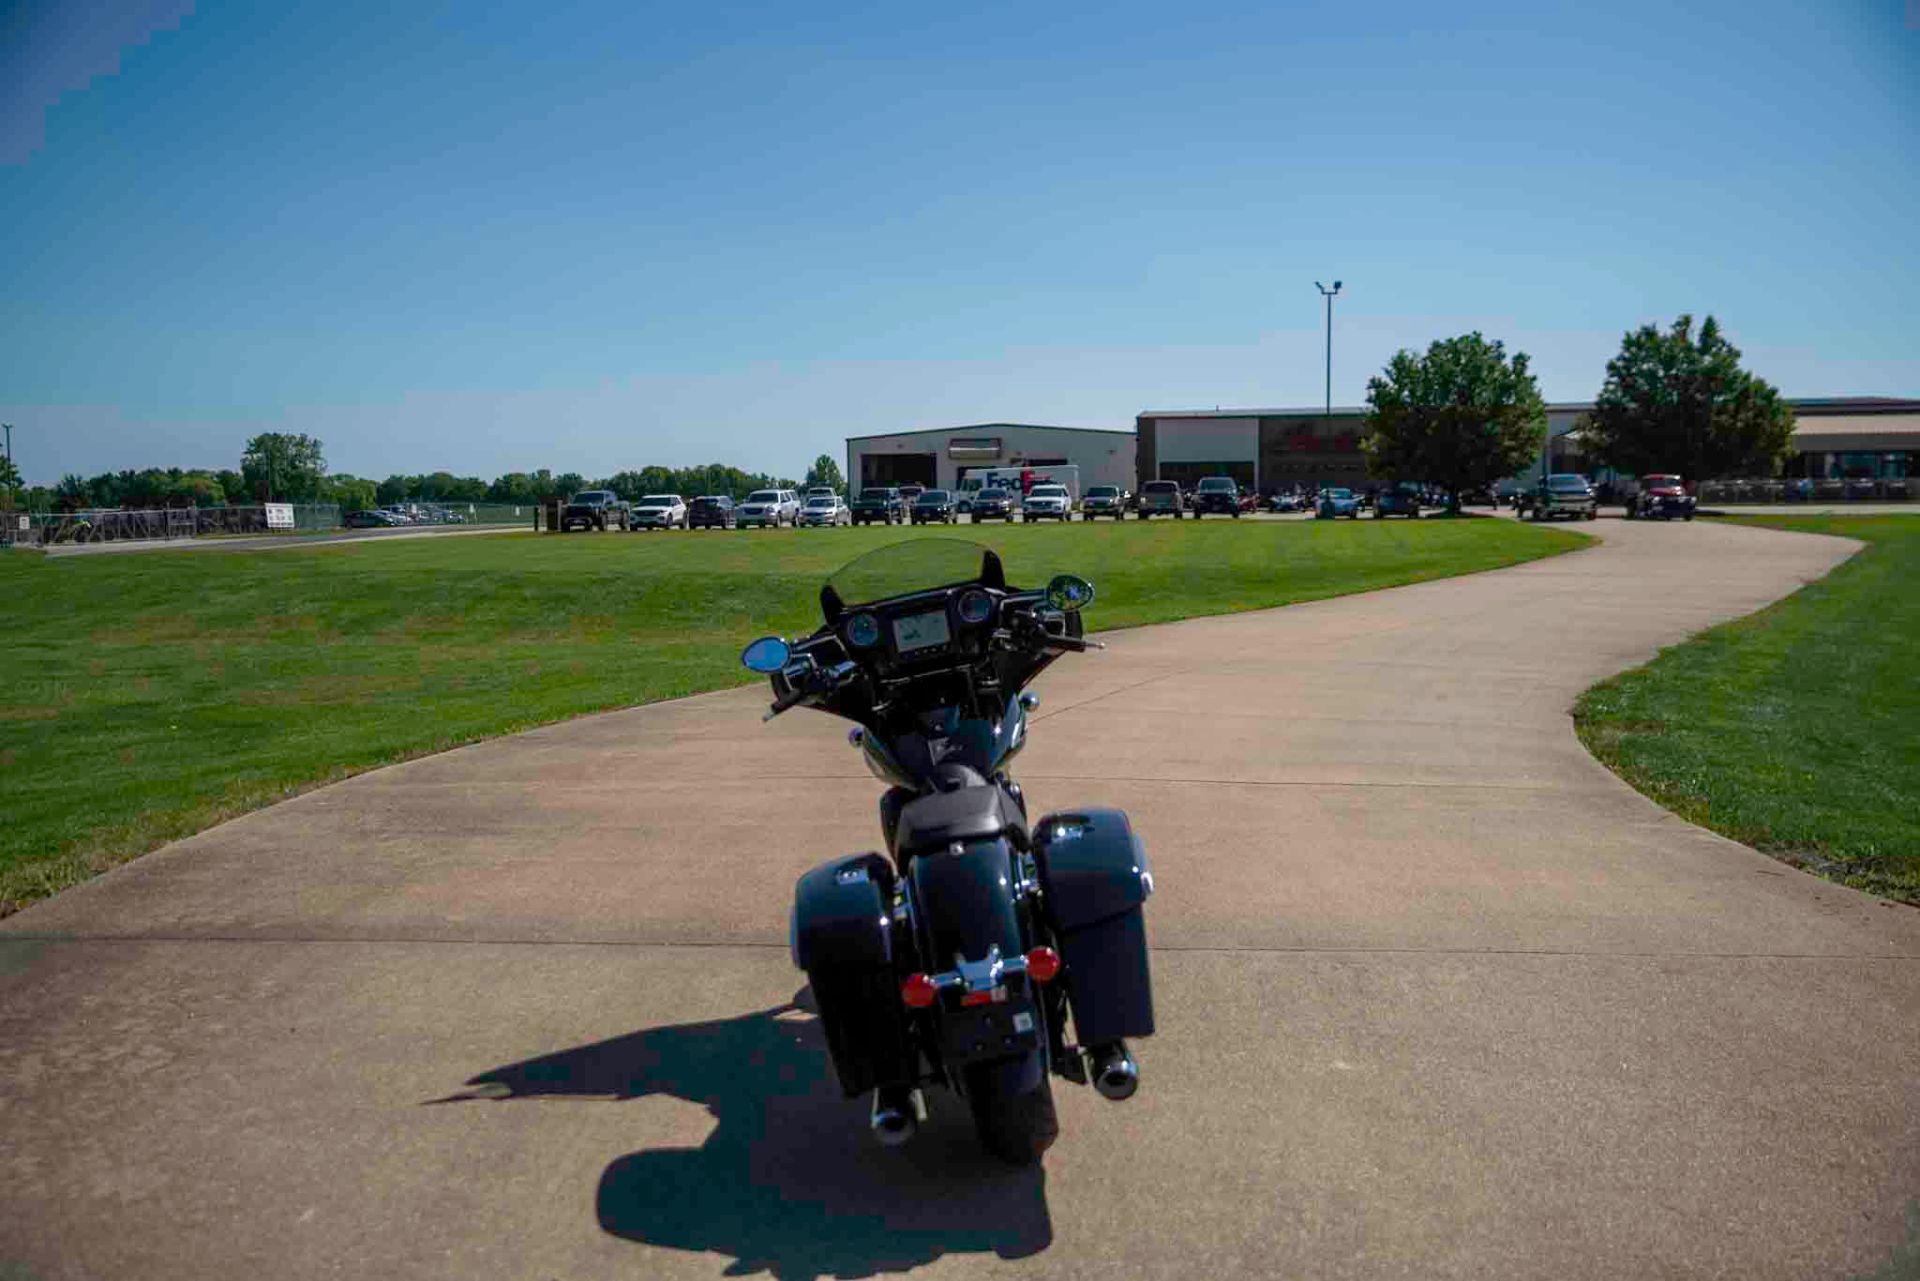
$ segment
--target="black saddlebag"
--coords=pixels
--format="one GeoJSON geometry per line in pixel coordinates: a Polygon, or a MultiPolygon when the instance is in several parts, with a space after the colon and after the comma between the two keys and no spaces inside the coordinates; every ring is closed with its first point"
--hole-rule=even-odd
{"type": "Polygon", "coordinates": [[[804,874],[797,883],[789,936],[795,965],[806,972],[834,1066],[844,1092],[850,1097],[883,1084],[911,1084],[913,1071],[904,1011],[893,966],[891,911],[894,872],[885,857],[871,853],[829,861],[804,874]]]}
{"type": "Polygon", "coordinates": [[[1108,808],[1050,814],[1034,824],[1034,848],[1049,922],[1059,942],[1077,1036],[1083,1046],[1153,1034],[1154,1023],[1143,905],[1153,888],[1145,848],[1124,812],[1108,808]]]}

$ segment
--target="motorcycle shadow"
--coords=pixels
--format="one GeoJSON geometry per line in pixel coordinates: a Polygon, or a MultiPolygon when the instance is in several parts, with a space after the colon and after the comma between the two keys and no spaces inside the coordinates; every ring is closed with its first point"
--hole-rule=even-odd
{"type": "Polygon", "coordinates": [[[732,1256],[728,1277],[761,1273],[796,1281],[906,1271],[951,1253],[991,1252],[1003,1258],[1022,1258],[1047,1249],[1052,1237],[1041,1169],[1011,1170],[980,1151],[963,1102],[941,1091],[929,1091],[931,1116],[914,1140],[902,1148],[884,1149],[869,1136],[865,1100],[842,1098],[806,988],[792,1002],[733,1018],[650,1029],[489,1070],[443,1102],[570,1096],[623,1100],[663,1094],[702,1104],[717,1122],[702,1147],[645,1149],[617,1158],[602,1173],[595,1200],[599,1225],[608,1233],[654,1246],[732,1256]]]}

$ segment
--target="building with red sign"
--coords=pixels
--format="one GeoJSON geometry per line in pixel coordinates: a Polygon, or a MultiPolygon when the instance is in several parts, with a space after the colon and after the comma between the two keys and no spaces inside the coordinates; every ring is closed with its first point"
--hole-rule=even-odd
{"type": "MultiPolygon", "coordinates": [[[[1321,409],[1250,409],[1143,412],[1136,417],[1135,462],[1138,479],[1172,479],[1188,485],[1207,475],[1232,475],[1240,484],[1263,492],[1333,486],[1364,488],[1370,480],[1359,444],[1368,411],[1363,407],[1337,407],[1330,414],[1321,409]]],[[[1854,397],[1790,399],[1796,418],[1793,449],[1783,475],[1835,485],[1871,481],[1879,496],[1908,497],[1907,478],[1920,470],[1920,400],[1854,397]]],[[[1592,403],[1574,402],[1548,404],[1553,470],[1592,472],[1592,463],[1582,456],[1577,425],[1592,403]]],[[[1538,464],[1514,483],[1528,484],[1539,476],[1538,464]]]]}

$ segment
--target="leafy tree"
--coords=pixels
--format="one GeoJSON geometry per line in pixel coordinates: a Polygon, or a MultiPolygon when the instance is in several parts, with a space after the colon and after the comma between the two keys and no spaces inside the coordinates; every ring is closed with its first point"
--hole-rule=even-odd
{"type": "Polygon", "coordinates": [[[844,491],[845,487],[844,477],[836,461],[830,455],[822,454],[814,462],[807,472],[803,482],[804,486],[830,486],[837,491],[844,491]]]}
{"type": "Polygon", "coordinates": [[[312,501],[319,493],[325,474],[322,442],[306,434],[263,433],[248,440],[241,462],[245,488],[251,494],[265,501],[312,501]]]}
{"type": "Polygon", "coordinates": [[[0,497],[11,509],[15,496],[15,491],[21,482],[21,474],[16,464],[5,456],[0,456],[0,497]]]}
{"type": "Polygon", "coordinates": [[[537,501],[531,478],[527,473],[514,472],[501,476],[488,486],[486,495],[489,501],[505,503],[527,504],[537,501]]]}
{"type": "Polygon", "coordinates": [[[1546,430],[1545,404],[1524,352],[1508,357],[1501,340],[1488,341],[1478,331],[1431,344],[1424,356],[1402,349],[1368,385],[1369,415],[1361,444],[1371,473],[1385,480],[1412,480],[1438,486],[1449,494],[1449,512],[1458,512],[1461,493],[1489,485],[1524,468],[1539,453],[1546,430]]]}
{"type": "Polygon", "coordinates": [[[1628,475],[1677,471],[1690,481],[1740,474],[1773,475],[1790,452],[1794,417],[1773,386],[1740,367],[1740,351],[1725,339],[1716,320],[1709,314],[1694,337],[1691,316],[1682,314],[1664,334],[1651,323],[1624,335],[1620,353],[1608,363],[1604,384],[1581,428],[1588,448],[1598,460],[1628,475]]]}
{"type": "Polygon", "coordinates": [[[69,473],[63,476],[54,490],[55,499],[62,510],[74,510],[91,506],[94,500],[89,482],[78,474],[69,473]]]}
{"type": "Polygon", "coordinates": [[[338,473],[327,477],[322,490],[322,501],[338,504],[343,512],[369,509],[377,505],[377,491],[375,482],[348,474],[338,473]]]}
{"type": "MultiPolygon", "coordinates": [[[[568,472],[551,479],[552,492],[564,497],[569,497],[587,488],[585,478],[578,473],[568,472]]],[[[543,471],[539,475],[545,476],[547,472],[543,471]]]]}
{"type": "Polygon", "coordinates": [[[223,506],[227,503],[224,490],[214,475],[204,471],[189,471],[173,475],[171,468],[163,500],[170,507],[204,507],[223,506]]]}

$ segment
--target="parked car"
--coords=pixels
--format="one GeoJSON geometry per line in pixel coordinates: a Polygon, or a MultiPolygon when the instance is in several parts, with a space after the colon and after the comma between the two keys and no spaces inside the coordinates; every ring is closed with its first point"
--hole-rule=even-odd
{"type": "Polygon", "coordinates": [[[1021,506],[1020,519],[1023,524],[1045,518],[1066,522],[1071,518],[1071,498],[1067,489],[1062,484],[1035,484],[1027,494],[1021,506]]]}
{"type": "Polygon", "coordinates": [[[897,524],[906,519],[907,510],[900,491],[896,487],[865,487],[849,505],[852,524],[868,524],[872,523],[897,524]]]}
{"type": "Polygon", "coordinates": [[[1316,505],[1316,519],[1335,519],[1343,517],[1358,520],[1360,512],[1360,501],[1350,488],[1339,487],[1322,489],[1316,505]]]}
{"type": "Polygon", "coordinates": [[[563,533],[577,528],[604,531],[617,528],[623,530],[631,528],[631,505],[612,491],[590,490],[573,495],[562,509],[560,528],[563,533]]]}
{"type": "Polygon", "coordinates": [[[1166,480],[1154,480],[1143,483],[1138,508],[1139,517],[1145,521],[1155,515],[1172,515],[1177,519],[1184,517],[1186,505],[1177,482],[1166,480]]]}
{"type": "Polygon", "coordinates": [[[1012,490],[1001,487],[985,487],[973,494],[969,515],[972,522],[977,523],[987,519],[1000,519],[1009,524],[1014,520],[1016,505],[1012,490]]]}
{"type": "Polygon", "coordinates": [[[1374,518],[1381,519],[1396,515],[1418,519],[1422,504],[1422,494],[1419,486],[1408,482],[1402,482],[1380,493],[1377,498],[1374,510],[1374,518]]]}
{"type": "Polygon", "coordinates": [[[1597,517],[1597,497],[1586,477],[1576,473],[1551,474],[1539,482],[1527,500],[1523,515],[1532,520],[1549,520],[1563,517],[1592,520],[1597,517]]]}
{"type": "Polygon", "coordinates": [[[1676,516],[1686,520],[1695,518],[1696,497],[1688,492],[1682,477],[1676,474],[1649,474],[1639,477],[1637,491],[1626,499],[1626,518],[1631,519],[1670,519],[1676,516]]]}
{"type": "Polygon", "coordinates": [[[754,526],[776,527],[796,524],[800,505],[794,491],[769,489],[751,492],[736,511],[736,524],[739,529],[754,526]]]}
{"type": "Polygon", "coordinates": [[[910,509],[912,505],[928,487],[915,483],[906,483],[897,487],[903,501],[910,509]]]}
{"type": "Polygon", "coordinates": [[[634,508],[632,520],[633,529],[668,529],[689,527],[689,508],[681,496],[672,494],[645,495],[634,508]]]}
{"type": "Polygon", "coordinates": [[[803,502],[814,498],[825,497],[839,499],[839,492],[831,486],[813,486],[806,489],[802,496],[803,502]]]}
{"type": "Polygon", "coordinates": [[[344,518],[343,523],[347,528],[384,528],[395,527],[407,523],[388,511],[380,510],[360,510],[348,513],[344,518]]]}
{"type": "Polygon", "coordinates": [[[1197,520],[1207,513],[1227,514],[1237,519],[1240,513],[1238,485],[1231,477],[1214,476],[1201,479],[1195,492],[1193,514],[1197,520]]]}
{"type": "Polygon", "coordinates": [[[956,521],[956,511],[954,497],[951,492],[943,489],[929,489],[920,494],[914,501],[910,511],[910,518],[913,524],[934,523],[952,524],[956,521]]]}
{"type": "Polygon", "coordinates": [[[829,492],[823,495],[810,495],[800,510],[799,525],[812,527],[827,527],[850,524],[850,510],[837,493],[829,492]]]}
{"type": "Polygon", "coordinates": [[[1089,487],[1082,498],[1081,507],[1083,519],[1089,521],[1101,516],[1109,516],[1117,520],[1124,520],[1128,495],[1121,487],[1113,485],[1097,485],[1089,487]]]}
{"type": "Polygon", "coordinates": [[[735,527],[735,505],[730,495],[708,495],[694,498],[688,506],[687,529],[708,528],[730,529],[735,527]]]}

